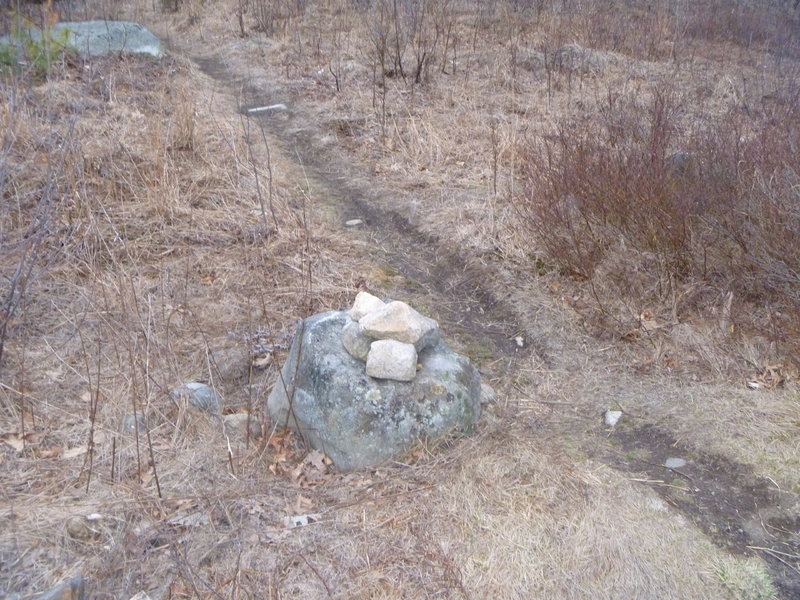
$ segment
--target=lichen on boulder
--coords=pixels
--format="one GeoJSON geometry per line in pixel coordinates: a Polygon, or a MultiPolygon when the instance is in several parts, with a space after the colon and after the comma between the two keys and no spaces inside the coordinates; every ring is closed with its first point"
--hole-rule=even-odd
{"type": "MultiPolygon", "coordinates": [[[[311,316],[300,323],[286,362],[267,402],[270,419],[279,427],[286,425],[300,432],[312,447],[325,453],[339,470],[346,471],[377,465],[405,452],[419,439],[431,439],[456,431],[470,431],[480,415],[481,383],[479,374],[467,358],[452,351],[439,337],[437,324],[433,335],[428,327],[421,332],[436,343],[425,346],[416,357],[413,379],[407,381],[369,376],[364,360],[352,356],[343,343],[342,332],[353,323],[349,311],[334,311],[311,316]]],[[[414,344],[403,342],[412,350],[414,344]]],[[[404,377],[413,376],[408,370],[404,377]]]]}

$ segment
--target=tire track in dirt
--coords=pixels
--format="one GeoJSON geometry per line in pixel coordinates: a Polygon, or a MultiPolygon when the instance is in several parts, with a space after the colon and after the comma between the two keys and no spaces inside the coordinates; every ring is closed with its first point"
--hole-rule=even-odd
{"type": "MultiPolygon", "coordinates": [[[[295,156],[297,165],[313,183],[316,192],[326,194],[346,218],[360,218],[385,251],[376,248],[376,257],[387,262],[407,279],[418,283],[431,295],[447,325],[459,335],[490,346],[495,357],[506,357],[504,377],[512,375],[515,358],[530,351],[547,370],[561,364],[569,347],[553,352],[535,323],[521,322],[524,312],[500,298],[490,286],[497,279],[486,267],[466,258],[441,238],[424,233],[399,211],[390,209],[391,193],[364,176],[360,181],[355,167],[322,148],[313,124],[304,123],[299,110],[246,117],[260,119],[271,137],[283,146],[286,156],[295,156]],[[513,339],[523,331],[528,344],[521,350],[513,339]]],[[[691,448],[652,424],[639,427],[619,427],[613,432],[614,446],[600,434],[586,443],[591,456],[655,489],[666,502],[685,515],[715,542],[733,553],[761,556],[769,565],[776,586],[784,600],[800,599],[800,501],[796,494],[780,490],[772,480],[755,476],[749,466],[691,448]],[[663,466],[665,459],[675,454],[677,447],[693,456],[687,467],[676,471],[663,466]]],[[[285,101],[254,88],[230,71],[221,61],[211,57],[194,57],[195,64],[227,90],[243,90],[247,106],[263,106],[285,101]]],[[[420,288],[408,291],[409,295],[420,295],[420,288]]]]}
{"type": "MultiPolygon", "coordinates": [[[[295,156],[298,170],[313,182],[316,194],[329,198],[344,215],[343,220],[352,217],[362,219],[366,227],[377,239],[375,252],[408,280],[422,283],[437,296],[435,305],[447,324],[469,338],[485,344],[488,340],[496,353],[513,358],[532,351],[545,367],[553,367],[555,358],[544,345],[536,342],[545,337],[521,325],[518,317],[486,284],[491,278],[486,268],[465,258],[441,239],[427,234],[416,227],[400,212],[385,208],[391,199],[390,192],[373,185],[369,189],[356,179],[340,158],[321,153],[311,128],[299,126],[294,113],[281,111],[248,116],[262,120],[269,135],[285,147],[285,156],[295,156]],[[522,349],[515,343],[514,337],[524,330],[528,344],[522,349]],[[382,253],[380,247],[392,250],[382,253]]],[[[210,58],[195,58],[196,62],[205,73],[229,88],[243,90],[248,107],[270,105],[273,101],[262,92],[231,76],[220,62],[210,58]]]]}
{"type": "Polygon", "coordinates": [[[717,455],[709,454],[683,443],[651,424],[637,427],[617,427],[612,436],[620,445],[622,452],[607,453],[606,463],[621,471],[640,474],[643,483],[650,486],[670,505],[679,510],[716,543],[731,552],[744,555],[759,553],[770,567],[775,584],[786,600],[800,598],[800,501],[796,494],[781,489],[774,481],[756,476],[750,467],[717,455]],[[677,455],[688,456],[687,464],[679,468],[665,467],[666,460],[677,455]]]}

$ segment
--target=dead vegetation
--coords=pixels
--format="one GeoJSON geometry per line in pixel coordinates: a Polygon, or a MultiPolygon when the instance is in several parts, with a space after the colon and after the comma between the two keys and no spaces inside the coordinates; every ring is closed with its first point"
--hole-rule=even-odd
{"type": "Polygon", "coordinates": [[[591,447],[604,443],[598,412],[617,403],[635,418],[666,425],[681,439],[745,462],[789,489],[800,481],[795,436],[800,417],[796,388],[798,289],[797,166],[798,14],[789,4],[748,2],[608,2],[244,1],[209,4],[187,0],[160,4],[60,3],[61,19],[108,17],[140,20],[176,45],[172,58],[159,62],[127,57],[56,63],[44,81],[15,70],[3,78],[0,231],[0,478],[0,590],[6,594],[40,591],[77,572],[88,576],[93,594],[126,599],[145,589],[154,598],[482,598],[775,598],[778,594],[757,552],[741,558],[721,550],[633,475],[609,469],[591,447]],[[375,262],[391,255],[378,234],[343,233],[336,198],[323,170],[297,161],[310,148],[328,168],[366,190],[391,189],[375,196],[376,210],[398,213],[421,232],[485,268],[519,313],[524,344],[543,337],[543,354],[493,358],[494,347],[461,339],[502,393],[477,436],[431,447],[422,444],[405,463],[359,474],[341,475],[265,423],[261,407],[296,320],[312,311],[344,306],[362,286],[388,295],[410,287],[402,272],[375,262]],[[168,393],[191,379],[209,382],[224,396],[226,413],[243,412],[263,423],[267,436],[237,439],[168,393]],[[307,138],[279,137],[267,121],[242,118],[238,109],[252,91],[295,105],[288,125],[307,138]],[[212,81],[186,58],[205,55],[226,62],[229,84],[212,81]],[[235,381],[224,377],[218,363],[232,347],[246,356],[235,381]],[[121,427],[124,416],[145,413],[145,429],[121,427]]]}

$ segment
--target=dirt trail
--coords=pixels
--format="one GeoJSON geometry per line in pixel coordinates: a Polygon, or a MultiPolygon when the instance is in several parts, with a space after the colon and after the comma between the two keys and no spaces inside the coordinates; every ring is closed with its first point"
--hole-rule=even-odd
{"type": "MultiPolygon", "coordinates": [[[[367,182],[339,157],[321,151],[310,125],[305,124],[299,112],[278,111],[258,114],[254,118],[261,120],[274,143],[284,147],[284,155],[294,157],[298,170],[311,180],[317,197],[328,199],[341,213],[343,222],[354,217],[363,220],[377,259],[385,262],[404,276],[406,280],[422,286],[434,300],[431,308],[442,312],[436,316],[461,336],[485,343],[489,339],[496,353],[515,357],[533,351],[544,365],[552,366],[553,358],[545,347],[536,343],[545,336],[523,326],[518,315],[499,299],[487,284],[491,279],[485,269],[461,255],[442,240],[428,235],[418,229],[400,212],[385,208],[392,202],[391,192],[367,182]],[[521,349],[513,338],[525,330],[533,341],[521,349]]],[[[196,62],[204,72],[233,90],[244,89],[246,105],[241,109],[277,103],[274,98],[245,85],[227,71],[222,63],[210,58],[195,58],[196,62]]],[[[419,289],[409,293],[421,295],[419,289]]]]}
{"type": "MultiPolygon", "coordinates": [[[[306,121],[301,98],[292,98],[291,110],[264,113],[254,118],[260,119],[277,150],[292,158],[311,183],[316,195],[339,211],[343,221],[358,217],[366,223],[363,229],[350,229],[350,235],[364,237],[374,249],[372,258],[393,268],[406,280],[399,292],[417,302],[431,307],[449,335],[455,335],[464,347],[474,343],[487,346],[493,358],[490,375],[496,379],[512,380],[520,358],[527,358],[544,369],[558,370],[577,395],[597,389],[597,382],[583,382],[576,358],[587,353],[575,339],[550,340],[531,317],[531,307],[520,304],[520,292],[511,289],[499,297],[497,290],[499,275],[450,246],[445,240],[425,234],[399,210],[392,209],[393,194],[371,178],[368,172],[324,144],[313,122],[306,121]],[[521,349],[513,338],[522,334],[527,344],[521,349]]],[[[673,507],[684,514],[713,540],[733,553],[758,554],[768,562],[776,585],[785,599],[800,598],[800,503],[796,494],[782,490],[773,480],[757,477],[749,466],[690,447],[651,422],[617,427],[611,434],[601,425],[597,407],[587,402],[556,428],[580,432],[582,452],[653,488],[673,507]],[[675,455],[691,457],[684,468],[668,470],[663,461],[675,455]]],[[[287,102],[285,91],[256,89],[216,57],[194,57],[201,69],[232,95],[244,90],[243,108],[287,102]]],[[[654,390],[669,383],[659,381],[641,384],[654,390]]],[[[625,377],[607,368],[609,380],[625,377]]]]}

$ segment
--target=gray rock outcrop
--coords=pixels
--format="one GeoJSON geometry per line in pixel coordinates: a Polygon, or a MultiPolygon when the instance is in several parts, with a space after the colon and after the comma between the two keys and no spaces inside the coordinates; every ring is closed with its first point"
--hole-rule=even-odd
{"type": "Polygon", "coordinates": [[[145,54],[158,58],[165,56],[161,41],[146,28],[137,23],[118,21],[101,21],[70,22],[59,23],[53,27],[56,33],[65,30],[69,32],[68,45],[72,47],[82,56],[96,56],[119,52],[145,54]]]}
{"type": "Polygon", "coordinates": [[[244,346],[233,346],[235,347],[217,349],[211,353],[210,360],[213,375],[223,383],[236,384],[242,384],[248,381],[250,373],[252,360],[250,349],[244,346]]]}
{"type": "Polygon", "coordinates": [[[44,39],[65,45],[84,57],[98,56],[121,52],[139,54],[145,54],[158,58],[165,56],[162,44],[158,38],[142,25],[130,22],[97,20],[78,22],[61,22],[48,29],[45,37],[40,29],[31,29],[20,34],[0,37],[0,46],[12,45],[24,51],[23,35],[33,42],[40,42],[44,39]]]}
{"type": "MultiPolygon", "coordinates": [[[[342,332],[353,323],[349,311],[334,311],[309,317],[300,324],[282,372],[268,399],[268,410],[274,426],[280,427],[285,424],[301,433],[311,446],[329,456],[339,470],[345,471],[376,465],[404,452],[418,439],[433,439],[455,430],[470,431],[480,415],[481,384],[479,374],[466,357],[457,354],[438,338],[438,325],[434,336],[426,327],[420,335],[436,342],[423,348],[414,361],[414,374],[407,370],[404,375],[414,377],[409,381],[371,377],[364,362],[353,356],[344,347],[342,332]]],[[[401,342],[408,350],[416,352],[413,343],[401,342]]]]}

